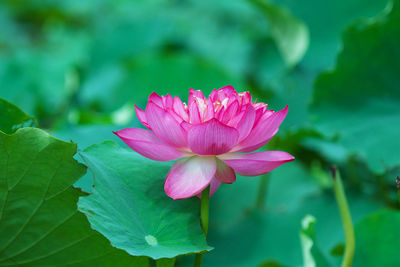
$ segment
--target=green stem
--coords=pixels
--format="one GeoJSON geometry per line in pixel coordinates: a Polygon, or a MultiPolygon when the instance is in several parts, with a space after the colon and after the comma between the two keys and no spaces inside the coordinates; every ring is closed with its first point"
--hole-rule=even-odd
{"type": "Polygon", "coordinates": [[[156,260],[154,260],[154,259],[149,257],[149,267],[156,267],[157,265],[156,260]]]}
{"type": "Polygon", "coordinates": [[[343,259],[341,267],[351,267],[354,256],[355,246],[354,228],[353,227],[351,216],[344,190],[340,174],[336,167],[332,167],[332,174],[334,190],[335,195],[342,221],[344,229],[345,235],[345,250],[343,259]]]}
{"type": "MultiPolygon", "coordinates": [[[[201,192],[201,211],[200,209],[201,215],[200,213],[201,227],[206,238],[207,236],[208,231],[209,215],[209,204],[210,186],[209,186],[201,192]]],[[[195,260],[194,267],[200,267],[202,263],[202,259],[203,255],[202,253],[197,253],[195,257],[195,260]]]]}
{"type": "Polygon", "coordinates": [[[398,196],[398,202],[399,200],[398,204],[400,209],[400,177],[398,176],[397,175],[396,184],[398,196]]]}
{"type": "Polygon", "coordinates": [[[197,253],[195,257],[194,267],[201,267],[202,261],[202,255],[201,253],[197,253]]]}
{"type": "Polygon", "coordinates": [[[256,208],[260,210],[262,210],[265,206],[265,201],[267,193],[269,177],[269,173],[266,174],[260,177],[257,196],[256,201],[256,208]]]}

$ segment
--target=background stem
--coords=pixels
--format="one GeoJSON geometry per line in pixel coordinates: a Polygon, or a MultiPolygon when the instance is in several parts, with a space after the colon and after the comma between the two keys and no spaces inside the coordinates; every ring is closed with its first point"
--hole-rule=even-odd
{"type": "Polygon", "coordinates": [[[156,267],[157,265],[156,260],[154,260],[154,259],[149,257],[149,267],[156,267]]]}
{"type": "Polygon", "coordinates": [[[396,184],[397,191],[398,197],[398,205],[400,209],[400,177],[398,176],[397,175],[396,184]]]}
{"type": "Polygon", "coordinates": [[[256,201],[256,208],[260,210],[261,210],[265,207],[265,203],[268,187],[269,177],[269,173],[267,173],[260,177],[257,196],[256,201]]]}
{"type": "MultiPolygon", "coordinates": [[[[206,238],[207,236],[208,231],[209,215],[209,204],[210,186],[209,186],[201,192],[201,206],[200,215],[201,227],[206,238]]],[[[194,267],[200,267],[202,263],[202,261],[203,253],[197,253],[195,257],[195,260],[194,267]]]]}
{"type": "Polygon", "coordinates": [[[343,186],[339,171],[338,171],[335,166],[332,169],[332,175],[335,195],[342,221],[344,229],[345,235],[345,250],[343,259],[341,267],[351,267],[354,256],[355,246],[354,228],[353,227],[350,211],[348,205],[343,186]]]}

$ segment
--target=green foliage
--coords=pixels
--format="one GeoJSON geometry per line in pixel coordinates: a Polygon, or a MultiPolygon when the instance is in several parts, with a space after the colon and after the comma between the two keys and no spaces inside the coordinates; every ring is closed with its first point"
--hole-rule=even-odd
{"type": "Polygon", "coordinates": [[[148,259],[137,257],[132,257],[120,250],[111,247],[109,241],[91,228],[85,216],[77,210],[77,200],[85,194],[71,186],[85,172],[86,167],[74,160],[73,156],[76,152],[76,145],[58,140],[41,130],[33,128],[24,128],[18,130],[15,134],[9,135],[0,132],[0,201],[1,205],[0,220],[0,266],[45,266],[63,264],[75,266],[91,266],[99,264],[103,266],[137,266],[146,263],[148,259]],[[118,259],[118,265],[114,264],[118,259]]]}
{"type": "MultiPolygon", "coordinates": [[[[286,266],[299,266],[303,264],[302,249],[299,234],[301,230],[301,221],[308,214],[312,214],[318,222],[314,226],[314,237],[318,242],[318,248],[321,254],[331,266],[337,266],[341,261],[335,257],[329,257],[331,249],[338,243],[344,241],[344,235],[339,213],[332,189],[326,190],[319,187],[318,181],[314,179],[307,168],[295,161],[280,167],[270,174],[265,209],[259,210],[255,209],[257,192],[260,178],[239,176],[234,184],[222,186],[210,200],[211,209],[209,233],[209,241],[216,249],[203,258],[205,266],[219,266],[224,265],[231,266],[255,266],[265,261],[275,260],[286,266]]],[[[361,220],[369,213],[380,210],[385,206],[382,200],[367,197],[354,190],[347,195],[352,214],[352,218],[355,223],[361,220]]]]}
{"type": "Polygon", "coordinates": [[[258,266],[261,267],[284,267],[286,266],[282,265],[279,263],[275,261],[267,261],[258,266]]]}
{"type": "Polygon", "coordinates": [[[36,126],[37,124],[36,119],[24,113],[23,111],[13,104],[8,102],[5,100],[0,98],[0,130],[5,133],[10,134],[14,132],[18,129],[22,127],[36,126]]]}
{"type": "Polygon", "coordinates": [[[392,210],[384,210],[371,214],[357,224],[355,228],[356,236],[356,251],[355,255],[354,266],[358,267],[365,266],[397,266],[400,261],[400,257],[397,249],[400,245],[400,231],[399,227],[400,221],[400,212],[392,210]]]}
{"type": "Polygon", "coordinates": [[[382,173],[386,170],[400,165],[400,143],[397,142],[399,129],[400,112],[399,108],[400,100],[400,79],[398,74],[400,70],[400,55],[399,51],[400,43],[400,6],[399,1],[394,1],[393,5],[388,8],[386,13],[372,20],[362,21],[351,26],[344,34],[344,42],[343,49],[338,57],[337,65],[334,71],[320,75],[316,81],[313,105],[315,115],[318,120],[317,127],[325,134],[332,137],[337,135],[337,141],[349,150],[359,154],[365,159],[372,170],[378,173],[382,173]]]}
{"type": "Polygon", "coordinates": [[[309,35],[307,27],[304,23],[292,16],[286,8],[273,4],[269,3],[269,1],[259,0],[248,0],[251,2],[260,8],[260,9],[265,15],[269,21],[269,28],[272,36],[276,42],[284,60],[288,66],[293,66],[300,62],[307,49],[309,41],[309,35]]]}
{"type": "Polygon", "coordinates": [[[315,238],[315,226],[316,220],[312,215],[308,215],[302,219],[302,229],[300,232],[300,238],[302,246],[303,258],[303,262],[304,262],[303,266],[307,267],[322,266],[320,267],[326,266],[324,267],[330,266],[327,261],[322,254],[317,245],[315,238]]]}
{"type": "Polygon", "coordinates": [[[83,159],[95,176],[95,192],[89,196],[80,198],[79,207],[87,215],[92,227],[108,238],[113,246],[126,250],[130,255],[147,256],[157,259],[166,257],[170,258],[184,254],[211,250],[212,248],[207,245],[199,223],[199,199],[191,199],[174,201],[165,194],[163,187],[165,177],[171,164],[160,163],[149,160],[133,152],[121,148],[113,142],[106,142],[91,146],[81,153],[83,159]]]}
{"type": "MultiPolygon", "coordinates": [[[[207,92],[230,83],[239,91],[249,90],[258,102],[267,102],[270,109],[280,109],[289,103],[290,111],[278,134],[268,145],[267,149],[287,151],[296,157],[296,161],[279,168],[261,181],[256,177],[240,177],[231,185],[222,185],[211,199],[208,243],[217,248],[204,255],[204,266],[302,266],[304,249],[318,265],[340,266],[345,239],[327,168],[334,162],[341,170],[356,234],[356,254],[353,266],[398,266],[400,261],[394,248],[398,247],[398,211],[386,209],[399,207],[394,181],[400,170],[399,124],[400,22],[399,0],[379,0],[366,3],[362,0],[310,1],[282,0],[233,0],[133,1],[129,0],[71,1],[5,1],[0,2],[0,136],[0,265],[44,266],[48,265],[105,266],[174,266],[175,259],[165,258],[150,262],[144,255],[160,259],[209,249],[199,228],[199,199],[172,201],[163,193],[163,181],[172,163],[152,162],[111,142],[94,145],[77,155],[75,151],[110,139],[125,147],[111,131],[129,127],[143,127],[135,117],[133,105],[144,108],[149,93],[178,95],[186,101],[189,87],[207,92]],[[36,119],[21,111],[36,116],[40,126],[56,137],[76,144],[62,142],[38,129],[22,127],[37,126],[36,119]],[[317,223],[311,222],[302,230],[301,221],[308,214],[313,214],[317,223]],[[267,187],[265,198],[256,196],[265,180],[267,187]],[[265,199],[264,207],[256,204],[257,199],[265,199]],[[302,247],[301,238],[306,240],[311,247],[302,247]],[[76,210],[78,200],[85,215],[76,210]],[[90,169],[82,178],[84,166],[89,165],[90,169]]],[[[193,255],[177,257],[175,267],[192,266],[193,255]]]]}
{"type": "Polygon", "coordinates": [[[97,76],[93,77],[93,82],[89,81],[82,91],[82,100],[89,103],[96,103],[108,111],[116,110],[126,103],[127,99],[131,102],[142,106],[150,93],[154,91],[161,95],[165,95],[171,92],[184,99],[187,95],[189,88],[200,89],[208,91],[212,89],[221,87],[231,83],[240,88],[243,87],[243,83],[238,79],[234,79],[218,66],[194,56],[184,53],[175,53],[171,55],[157,55],[145,56],[138,58],[134,64],[128,66],[123,78],[121,77],[120,82],[113,87],[113,91],[101,90],[103,84],[108,84],[103,79],[110,79],[102,73],[97,76]]]}

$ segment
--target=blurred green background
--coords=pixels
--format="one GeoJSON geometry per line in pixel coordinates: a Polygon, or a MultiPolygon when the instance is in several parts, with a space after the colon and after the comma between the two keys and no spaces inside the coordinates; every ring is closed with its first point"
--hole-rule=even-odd
{"type": "MultiPolygon", "coordinates": [[[[400,10],[398,1],[379,0],[366,2],[361,0],[316,1],[208,0],[100,0],[96,1],[2,0],[0,6],[0,96],[19,106],[28,114],[36,117],[41,128],[64,140],[76,142],[80,150],[94,143],[109,139],[120,142],[110,131],[130,127],[141,127],[134,114],[133,103],[144,109],[150,92],[176,95],[187,99],[189,87],[207,92],[231,84],[239,91],[250,91],[257,101],[268,103],[271,109],[281,109],[289,103],[289,113],[278,134],[265,149],[289,151],[297,160],[279,168],[266,178],[241,177],[232,185],[223,185],[211,200],[211,218],[209,244],[216,248],[204,257],[205,266],[269,266],[274,261],[286,266],[301,266],[303,262],[300,239],[301,221],[308,213],[316,217],[315,240],[324,263],[316,266],[339,266],[344,236],[328,170],[329,166],[337,164],[342,173],[356,230],[357,246],[354,266],[400,266],[400,257],[398,253],[399,239],[400,219],[396,211],[381,211],[398,208],[395,179],[400,172],[400,10]],[[266,188],[265,199],[257,202],[260,184],[266,188]],[[378,236],[374,234],[378,229],[389,229],[378,236]]],[[[88,189],[91,180],[86,177],[78,185],[88,189]]],[[[177,260],[178,265],[191,264],[188,256],[177,260]]]]}

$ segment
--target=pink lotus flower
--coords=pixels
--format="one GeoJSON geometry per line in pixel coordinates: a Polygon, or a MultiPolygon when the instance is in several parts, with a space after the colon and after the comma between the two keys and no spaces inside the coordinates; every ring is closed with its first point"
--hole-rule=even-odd
{"type": "Polygon", "coordinates": [[[138,118],[148,130],[136,128],[127,128],[114,133],[136,152],[150,159],[158,161],[168,161],[180,158],[172,167],[167,175],[164,188],[167,195],[174,199],[188,198],[197,195],[210,184],[210,196],[214,193],[221,183],[233,183],[236,179],[235,172],[245,176],[256,176],[267,173],[284,163],[294,160],[293,156],[285,152],[279,151],[266,151],[247,154],[240,154],[254,151],[264,146],[277,132],[288,111],[288,107],[276,112],[267,109],[267,105],[263,103],[252,103],[250,92],[237,93],[231,85],[212,91],[209,98],[205,98],[202,92],[190,89],[188,105],[184,104],[179,98],[169,95],[161,97],[153,92],[149,97],[145,111],[135,107],[138,118]]]}

